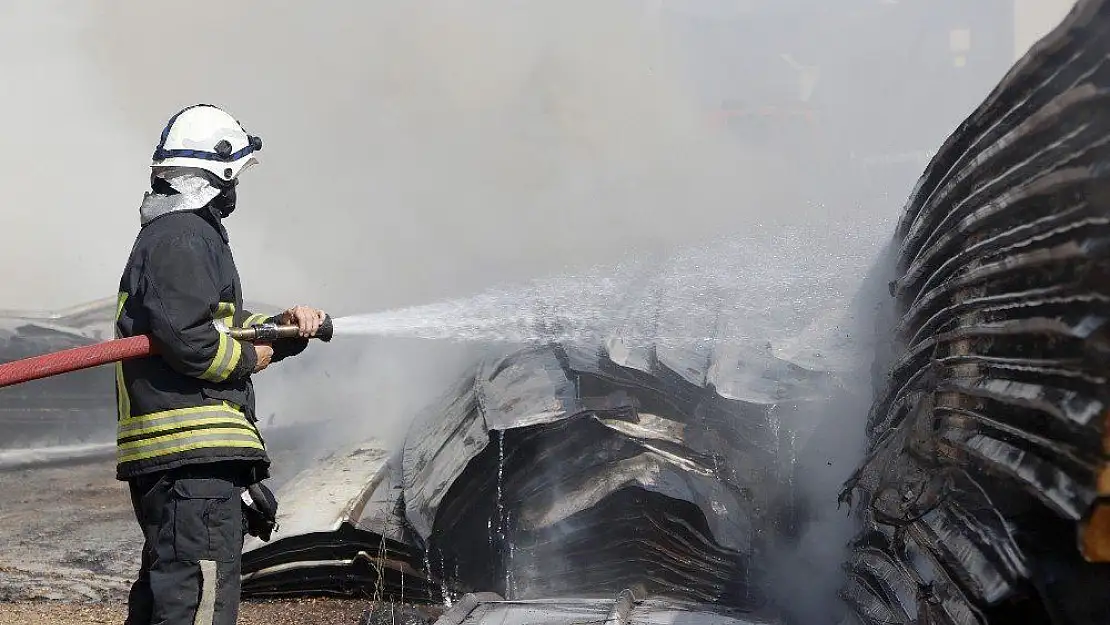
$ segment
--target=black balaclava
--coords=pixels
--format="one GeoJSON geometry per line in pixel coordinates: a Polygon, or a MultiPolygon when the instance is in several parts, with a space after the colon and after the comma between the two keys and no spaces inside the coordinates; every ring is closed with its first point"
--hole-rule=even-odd
{"type": "Polygon", "coordinates": [[[238,179],[226,181],[206,170],[205,174],[213,186],[219,189],[220,193],[209,202],[209,206],[216,215],[222,219],[228,217],[236,209],[237,195],[236,191],[238,179]]]}
{"type": "Polygon", "coordinates": [[[165,179],[152,174],[150,179],[152,192],[158,194],[168,196],[179,195],[179,192],[171,186],[169,182],[165,179]]]}
{"type": "Polygon", "coordinates": [[[236,188],[234,184],[226,188],[222,188],[219,194],[208,203],[216,213],[222,218],[226,218],[235,210],[237,198],[236,188]]]}

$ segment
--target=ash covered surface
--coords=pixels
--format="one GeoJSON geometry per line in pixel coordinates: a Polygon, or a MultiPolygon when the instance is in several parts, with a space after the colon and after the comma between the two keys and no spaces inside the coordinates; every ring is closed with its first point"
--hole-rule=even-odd
{"type": "Polygon", "coordinates": [[[43,599],[100,601],[125,598],[141,549],[141,534],[134,520],[126,485],[114,479],[113,461],[88,464],[0,472],[0,601],[43,599]]]}
{"type": "MultiPolygon", "coordinates": [[[[138,564],[142,538],[133,518],[126,484],[114,480],[114,463],[110,460],[83,464],[0,472],[0,625],[119,623],[126,615],[126,595],[138,564]]],[[[277,601],[244,601],[239,622],[244,625],[356,624],[371,625],[402,623],[421,625],[435,621],[439,607],[309,598],[277,601]]]]}
{"type": "MultiPolygon", "coordinates": [[[[374,604],[363,601],[348,601],[325,599],[299,599],[276,601],[246,601],[241,605],[238,623],[242,625],[356,625],[425,625],[432,624],[440,611],[435,607],[382,604],[374,604]]],[[[62,625],[113,624],[122,622],[126,614],[126,606],[120,602],[90,603],[74,603],[55,601],[0,603],[0,625],[36,625],[43,623],[62,625]]]]}
{"type": "MultiPolygon", "coordinates": [[[[726,620],[741,612],[760,622],[774,622],[783,597],[766,597],[777,552],[797,539],[815,519],[815,503],[795,480],[799,472],[838,472],[823,450],[832,402],[845,400],[842,374],[806,369],[776,357],[769,349],[722,349],[695,353],[665,348],[630,348],[611,341],[603,349],[540,344],[482,361],[413,424],[403,448],[391,451],[370,440],[313,464],[279,489],[281,536],[266,545],[249,540],[244,561],[244,595],[258,597],[327,593],[452,603],[465,593],[493,591],[508,599],[498,610],[521,601],[541,601],[524,611],[543,612],[548,601],[597,603],[632,588],[639,596],[673,602],[673,612],[712,614],[726,620]],[[816,467],[804,459],[809,455],[821,459],[816,467]]],[[[809,595],[821,592],[805,582],[809,595]]]]}
{"type": "MultiPolygon", "coordinates": [[[[126,484],[116,480],[114,458],[86,461],[74,461],[55,466],[34,465],[27,468],[0,471],[0,602],[36,600],[86,601],[124,601],[140,560],[142,535],[135,521],[126,484]]],[[[271,453],[276,465],[285,462],[291,454],[280,446],[271,453]]]]}

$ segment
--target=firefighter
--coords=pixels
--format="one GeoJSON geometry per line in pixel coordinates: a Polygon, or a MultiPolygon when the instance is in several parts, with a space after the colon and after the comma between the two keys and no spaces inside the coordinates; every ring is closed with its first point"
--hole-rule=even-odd
{"type": "Polygon", "coordinates": [[[238,613],[242,544],[246,533],[252,533],[242,509],[245,491],[255,489],[269,474],[270,460],[257,424],[251,375],[302,351],[325,317],[323,310],[298,305],[271,319],[244,309],[239,277],[222,221],[235,210],[238,176],[256,161],[262,140],[247,133],[235,118],[216,106],[201,104],[186,108],[169,119],[153,154],[150,189],[140,206],[140,229],[120,281],[116,327],[117,337],[151,334],[160,355],[117,364],[118,431],[117,446],[117,478],[129,484],[134,511],[144,536],[141,569],[129,595],[127,624],[219,625],[236,623],[238,613]],[[245,327],[266,322],[299,325],[301,339],[265,345],[236,341],[218,327],[245,327]]]}

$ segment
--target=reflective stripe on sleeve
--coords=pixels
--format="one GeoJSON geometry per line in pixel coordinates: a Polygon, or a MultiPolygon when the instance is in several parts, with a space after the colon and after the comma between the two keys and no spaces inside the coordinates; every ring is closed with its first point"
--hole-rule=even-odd
{"type": "Polygon", "coordinates": [[[243,327],[249,327],[262,324],[269,318],[265,315],[259,314],[253,314],[246,319],[244,323],[243,327]]]}
{"type": "Polygon", "coordinates": [[[225,333],[219,334],[217,351],[211,363],[201,377],[206,380],[214,382],[225,382],[239,364],[242,354],[242,347],[239,341],[233,339],[225,333]]]}

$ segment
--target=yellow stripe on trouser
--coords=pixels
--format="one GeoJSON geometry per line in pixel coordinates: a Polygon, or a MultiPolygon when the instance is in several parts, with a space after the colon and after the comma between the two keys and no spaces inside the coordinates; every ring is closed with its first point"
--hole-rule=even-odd
{"type": "Polygon", "coordinates": [[[211,560],[202,560],[198,562],[201,574],[200,596],[194,620],[194,625],[212,625],[215,621],[215,607],[217,595],[218,575],[218,566],[216,562],[211,560]]]}
{"type": "MultiPolygon", "coordinates": [[[[118,361],[115,365],[115,373],[117,389],[117,407],[119,419],[125,419],[130,417],[130,401],[123,375],[123,363],[118,361]]],[[[118,295],[116,321],[118,322],[121,316],[124,305],[128,297],[128,293],[121,291],[118,295]]],[[[117,327],[115,331],[116,338],[121,338],[117,327]]]]}

